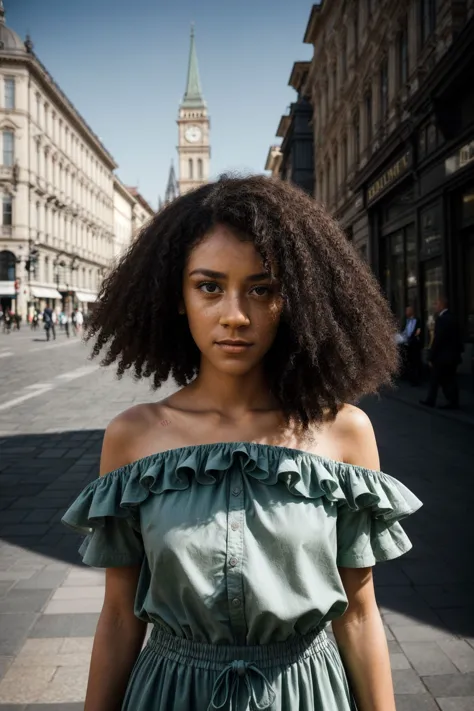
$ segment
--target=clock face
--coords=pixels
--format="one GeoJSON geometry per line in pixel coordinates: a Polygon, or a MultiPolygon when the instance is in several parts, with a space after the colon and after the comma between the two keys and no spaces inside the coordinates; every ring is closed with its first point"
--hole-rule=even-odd
{"type": "Polygon", "coordinates": [[[201,138],[201,130],[198,126],[192,125],[186,129],[185,133],[185,137],[188,142],[193,143],[198,142],[201,138]]]}

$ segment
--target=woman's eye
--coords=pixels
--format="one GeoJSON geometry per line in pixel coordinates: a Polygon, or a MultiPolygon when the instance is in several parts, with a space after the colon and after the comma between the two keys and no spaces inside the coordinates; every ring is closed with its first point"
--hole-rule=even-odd
{"type": "Polygon", "coordinates": [[[265,296],[269,294],[271,290],[270,287],[266,286],[257,286],[252,289],[252,292],[256,294],[258,296],[265,296]]]}
{"type": "Polygon", "coordinates": [[[200,284],[198,288],[203,292],[209,294],[213,294],[218,293],[218,291],[220,287],[215,283],[209,282],[204,283],[200,284]]]}

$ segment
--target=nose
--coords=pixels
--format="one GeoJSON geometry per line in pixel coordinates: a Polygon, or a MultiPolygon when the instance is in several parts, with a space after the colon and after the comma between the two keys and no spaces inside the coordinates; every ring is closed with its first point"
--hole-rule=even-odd
{"type": "Polygon", "coordinates": [[[250,325],[250,319],[244,305],[243,301],[239,295],[230,296],[222,301],[222,308],[219,322],[221,326],[237,329],[250,325]]]}

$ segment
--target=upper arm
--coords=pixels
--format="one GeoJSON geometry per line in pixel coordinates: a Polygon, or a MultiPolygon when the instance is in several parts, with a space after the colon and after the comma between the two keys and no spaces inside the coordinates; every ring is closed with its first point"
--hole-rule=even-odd
{"type": "Polygon", "coordinates": [[[362,622],[375,613],[378,614],[378,610],[373,581],[372,568],[339,568],[339,572],[348,602],[348,606],[346,612],[340,617],[332,621],[332,627],[335,634],[347,624],[362,622]]]}

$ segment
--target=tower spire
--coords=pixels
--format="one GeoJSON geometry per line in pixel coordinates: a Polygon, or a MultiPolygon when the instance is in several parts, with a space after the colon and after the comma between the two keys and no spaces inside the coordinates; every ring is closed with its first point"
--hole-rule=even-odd
{"type": "Polygon", "coordinates": [[[199,74],[195,40],[194,23],[191,24],[190,43],[190,52],[189,56],[187,82],[185,93],[182,101],[181,106],[190,108],[193,107],[205,106],[205,102],[203,98],[199,74]]]}
{"type": "Polygon", "coordinates": [[[5,11],[4,7],[3,0],[0,0],[0,24],[5,24],[5,11]]]}
{"type": "Polygon", "coordinates": [[[170,167],[169,176],[164,199],[165,204],[167,204],[176,198],[179,194],[173,161],[172,160],[170,167]]]}

